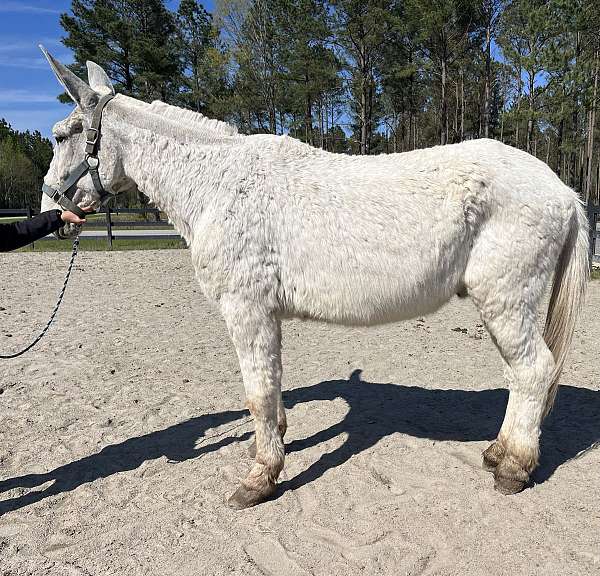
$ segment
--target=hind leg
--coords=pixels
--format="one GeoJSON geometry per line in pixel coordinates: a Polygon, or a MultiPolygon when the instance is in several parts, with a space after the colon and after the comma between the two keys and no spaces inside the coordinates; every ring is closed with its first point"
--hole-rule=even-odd
{"type": "Polygon", "coordinates": [[[492,303],[478,302],[482,317],[497,347],[506,363],[506,371],[510,384],[510,394],[504,420],[497,439],[483,454],[484,466],[494,471],[496,489],[506,495],[521,491],[529,480],[529,476],[538,464],[540,429],[555,362],[536,325],[535,311],[521,301],[516,305],[496,300],[492,303]]]}
{"type": "Polygon", "coordinates": [[[537,325],[537,309],[558,258],[561,244],[548,235],[552,222],[544,222],[545,212],[532,214],[522,206],[511,206],[507,199],[504,212],[488,221],[473,246],[464,276],[464,283],[505,363],[505,373],[508,378],[510,391],[505,417],[497,439],[483,454],[484,466],[494,471],[496,489],[504,493],[514,493],[522,490],[539,460],[539,435],[555,365],[553,354],[547,346],[537,325]]]}

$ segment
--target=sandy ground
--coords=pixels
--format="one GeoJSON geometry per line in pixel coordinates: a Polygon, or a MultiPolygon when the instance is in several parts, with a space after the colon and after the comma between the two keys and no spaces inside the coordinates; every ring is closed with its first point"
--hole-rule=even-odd
{"type": "MultiPolygon", "coordinates": [[[[593,282],[555,410],[544,427],[542,463],[532,488],[508,498],[493,491],[493,477],[480,468],[480,454],[500,427],[507,397],[500,359],[469,301],[454,301],[434,316],[372,329],[351,329],[292,320],[284,325],[284,384],[289,423],[286,464],[275,499],[258,507],[237,513],[222,502],[251,464],[246,454],[253,425],[243,407],[243,392],[235,355],[218,312],[206,302],[195,283],[187,251],[82,253],[57,322],[36,350],[17,360],[0,360],[0,575],[324,575],[600,575],[600,451],[592,448],[600,438],[600,360],[598,354],[600,282],[593,282]]],[[[17,347],[45,321],[61,284],[68,254],[4,254],[0,259],[0,344],[3,351],[17,347]]]]}

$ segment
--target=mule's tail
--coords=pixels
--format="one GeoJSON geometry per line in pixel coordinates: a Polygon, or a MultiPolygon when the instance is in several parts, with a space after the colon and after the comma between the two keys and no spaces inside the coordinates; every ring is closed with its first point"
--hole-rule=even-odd
{"type": "Polygon", "coordinates": [[[552,289],[543,337],[555,359],[555,366],[545,408],[545,416],[551,411],[557,393],[559,377],[563,368],[574,331],[576,320],[582,304],[589,275],[588,250],[588,221],[586,213],[582,204],[579,200],[575,200],[575,211],[571,219],[566,240],[556,265],[552,289]]]}

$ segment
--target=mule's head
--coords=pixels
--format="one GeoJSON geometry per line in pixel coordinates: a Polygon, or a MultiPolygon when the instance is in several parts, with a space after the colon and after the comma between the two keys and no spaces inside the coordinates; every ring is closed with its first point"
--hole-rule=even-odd
{"type": "MultiPolygon", "coordinates": [[[[67,118],[57,123],[52,130],[56,142],[51,163],[48,172],[44,178],[44,183],[57,191],[69,175],[85,158],[86,132],[90,125],[93,112],[101,97],[106,94],[114,94],[113,86],[104,70],[92,61],[87,62],[89,85],[64,66],[42,48],[42,50],[57,78],[77,106],[67,118]]],[[[103,119],[97,154],[99,161],[98,171],[102,185],[107,191],[116,194],[123,191],[131,184],[124,174],[120,148],[115,139],[107,136],[103,119]]],[[[95,188],[89,172],[78,181],[72,201],[81,208],[98,209],[100,196],[95,188]]],[[[57,234],[62,238],[73,236],[77,233],[77,226],[68,223],[57,234]]],[[[42,212],[60,207],[48,196],[43,193],[41,207],[42,212]]]]}

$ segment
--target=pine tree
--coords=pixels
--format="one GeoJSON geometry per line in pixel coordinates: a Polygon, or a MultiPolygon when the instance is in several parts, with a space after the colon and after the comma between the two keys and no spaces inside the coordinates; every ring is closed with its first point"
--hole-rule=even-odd
{"type": "Polygon", "coordinates": [[[236,71],[232,88],[233,96],[231,102],[232,108],[236,109],[238,121],[247,131],[278,133],[282,131],[280,112],[286,97],[282,81],[283,73],[283,65],[281,59],[281,49],[283,41],[271,4],[265,0],[224,0],[218,4],[219,19],[222,23],[229,47],[230,56],[235,61],[236,71]]]}
{"type": "Polygon", "coordinates": [[[224,59],[218,48],[218,31],[213,24],[212,16],[195,0],[181,0],[176,16],[176,20],[180,46],[179,52],[182,65],[182,90],[178,97],[179,103],[185,107],[207,114],[219,116],[218,106],[215,105],[219,97],[223,95],[226,90],[224,59]]]}
{"type": "Polygon", "coordinates": [[[42,137],[39,132],[21,132],[14,130],[5,119],[0,119],[0,208],[22,208],[27,207],[36,208],[39,204],[40,190],[43,178],[47,171],[52,157],[52,146],[49,140],[42,137]]]}
{"type": "Polygon", "coordinates": [[[332,0],[334,27],[337,41],[343,50],[348,78],[351,111],[354,116],[360,154],[369,154],[371,150],[371,142],[377,126],[376,112],[378,107],[379,87],[378,78],[382,63],[385,45],[393,31],[395,21],[391,15],[395,4],[390,0],[332,0]]]}
{"type": "Polygon", "coordinates": [[[283,41],[281,48],[282,80],[289,85],[292,97],[285,108],[294,116],[302,118],[303,129],[302,140],[325,148],[325,140],[328,129],[328,98],[341,91],[341,81],[339,76],[340,64],[333,51],[328,45],[331,35],[326,7],[321,0],[289,0],[272,4],[278,28],[283,32],[280,37],[283,41]],[[318,140],[312,128],[316,115],[318,122],[318,140]]]}
{"type": "Polygon", "coordinates": [[[547,85],[540,85],[541,76],[546,69],[547,60],[547,53],[551,40],[556,34],[556,30],[550,16],[547,4],[534,0],[515,0],[505,11],[503,15],[503,27],[500,42],[507,58],[519,75],[518,83],[524,73],[526,80],[526,92],[528,108],[527,120],[526,143],[525,150],[532,153],[534,144],[534,133],[538,116],[537,112],[539,96],[546,90],[547,85]]]}
{"type": "Polygon", "coordinates": [[[173,14],[165,7],[164,0],[73,0],[70,14],[61,14],[60,21],[67,34],[62,42],[75,53],[74,71],[85,77],[85,62],[89,59],[101,65],[115,83],[119,91],[145,100],[160,99],[169,102],[178,91],[177,81],[180,70],[180,58],[177,52],[176,28],[173,14]]]}
{"type": "Polygon", "coordinates": [[[476,19],[478,13],[473,2],[466,0],[406,0],[407,12],[410,18],[420,23],[420,43],[423,53],[431,62],[435,74],[439,79],[439,120],[438,124],[439,142],[445,145],[449,140],[449,93],[448,88],[450,76],[450,69],[454,62],[462,56],[468,48],[470,35],[477,28],[476,19]]]}

